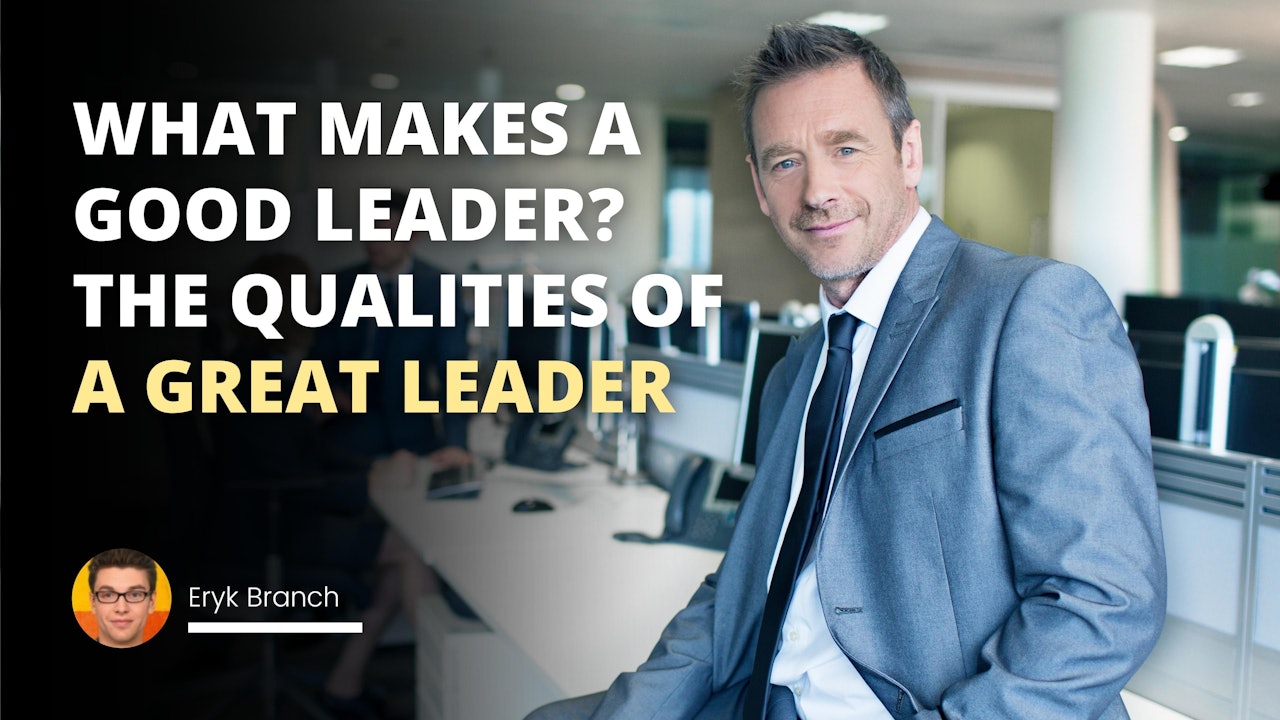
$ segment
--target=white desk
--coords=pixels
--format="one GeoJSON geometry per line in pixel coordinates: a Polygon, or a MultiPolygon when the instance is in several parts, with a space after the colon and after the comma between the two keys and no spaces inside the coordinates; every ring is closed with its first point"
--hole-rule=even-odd
{"type": "MultiPolygon", "coordinates": [[[[648,485],[622,486],[608,481],[606,466],[593,463],[578,469],[552,474],[499,465],[488,472],[479,498],[425,501],[425,478],[418,477],[406,487],[375,487],[371,497],[379,510],[478,614],[491,631],[515,646],[564,698],[604,690],[619,673],[632,670],[646,659],[665,625],[720,562],[721,552],[676,545],[646,545],[613,540],[614,531],[633,530],[659,534],[667,497],[664,491],[648,485]],[[529,495],[545,498],[556,507],[550,512],[512,513],[512,505],[529,495]]],[[[488,677],[483,680],[497,693],[505,686],[500,678],[488,677]]]]}

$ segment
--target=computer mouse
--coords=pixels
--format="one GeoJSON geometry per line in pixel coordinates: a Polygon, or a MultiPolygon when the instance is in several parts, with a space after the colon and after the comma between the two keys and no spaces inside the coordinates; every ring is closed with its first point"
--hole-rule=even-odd
{"type": "Polygon", "coordinates": [[[512,511],[518,513],[544,511],[550,511],[554,509],[553,505],[544,499],[533,497],[529,497],[519,501],[512,507],[512,511]]]}

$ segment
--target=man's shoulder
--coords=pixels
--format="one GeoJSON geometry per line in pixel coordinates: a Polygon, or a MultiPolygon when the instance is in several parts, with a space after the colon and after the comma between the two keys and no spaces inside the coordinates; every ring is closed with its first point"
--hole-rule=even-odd
{"type": "Polygon", "coordinates": [[[1051,288],[1068,292],[1093,292],[1100,287],[1090,273],[1079,266],[1051,258],[1028,254],[1019,254],[959,235],[936,217],[920,243],[932,247],[934,252],[949,252],[942,275],[941,293],[950,293],[953,302],[965,299],[986,302],[996,302],[1000,298],[1010,301],[1028,288],[1051,288]]]}
{"type": "Polygon", "coordinates": [[[1047,265],[1059,263],[1059,261],[1036,255],[1015,253],[971,238],[959,237],[956,251],[957,259],[968,264],[989,268],[993,271],[1004,273],[1029,273],[1047,265]]]}
{"type": "Polygon", "coordinates": [[[1029,276],[1050,268],[1064,270],[1075,267],[1054,259],[1030,254],[1019,254],[972,239],[960,237],[956,243],[954,267],[956,271],[962,273],[961,277],[989,282],[1018,282],[1029,276]]]}
{"type": "Polygon", "coordinates": [[[937,215],[931,215],[931,219],[922,236],[920,244],[927,247],[935,247],[945,252],[947,247],[954,246],[954,254],[960,259],[979,264],[994,264],[1011,263],[1016,266],[1050,261],[1046,258],[1029,255],[1021,255],[960,234],[937,215]]]}
{"type": "Polygon", "coordinates": [[[951,275],[959,280],[958,289],[970,290],[976,287],[984,289],[981,295],[988,302],[1002,297],[1011,302],[1018,297],[1039,296],[1043,294],[1076,296],[1080,300],[1086,295],[1105,297],[1105,293],[1094,276],[1081,266],[1055,259],[1028,254],[1019,254],[969,239],[961,239],[957,245],[951,275]]]}

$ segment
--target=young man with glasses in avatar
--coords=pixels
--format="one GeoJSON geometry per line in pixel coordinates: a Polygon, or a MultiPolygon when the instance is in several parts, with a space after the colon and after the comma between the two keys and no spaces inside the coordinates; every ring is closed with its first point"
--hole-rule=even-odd
{"type": "Polygon", "coordinates": [[[146,641],[144,633],[148,618],[155,609],[155,590],[157,579],[157,567],[154,560],[139,551],[121,548],[104,551],[89,562],[88,573],[92,609],[98,624],[98,642],[109,647],[125,648],[139,645],[146,641]]]}

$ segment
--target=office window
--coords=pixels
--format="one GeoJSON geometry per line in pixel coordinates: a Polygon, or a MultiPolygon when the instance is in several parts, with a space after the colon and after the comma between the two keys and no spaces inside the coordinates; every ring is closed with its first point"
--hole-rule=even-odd
{"type": "Polygon", "coordinates": [[[1058,100],[1056,90],[1038,85],[1014,85],[988,86],[960,81],[908,78],[912,109],[921,123],[924,168],[918,191],[923,208],[939,216],[960,234],[1018,254],[1049,255],[1049,213],[1052,161],[1053,116],[1058,100]]]}
{"type": "Polygon", "coordinates": [[[711,250],[712,199],[707,161],[707,147],[708,125],[704,120],[668,119],[665,125],[666,168],[665,176],[663,260],[668,268],[705,273],[710,268],[711,250]]]}
{"type": "Polygon", "coordinates": [[[1280,203],[1271,199],[1266,191],[1267,183],[1275,169],[1274,160],[1261,153],[1255,157],[1204,146],[1179,147],[1179,186],[1181,205],[1182,294],[1193,296],[1235,299],[1252,269],[1280,269],[1280,203]]]}
{"type": "Polygon", "coordinates": [[[944,189],[942,218],[961,234],[1015,253],[1048,256],[1052,163],[1053,111],[1044,109],[1007,107],[951,102],[947,106],[944,189]]]}

